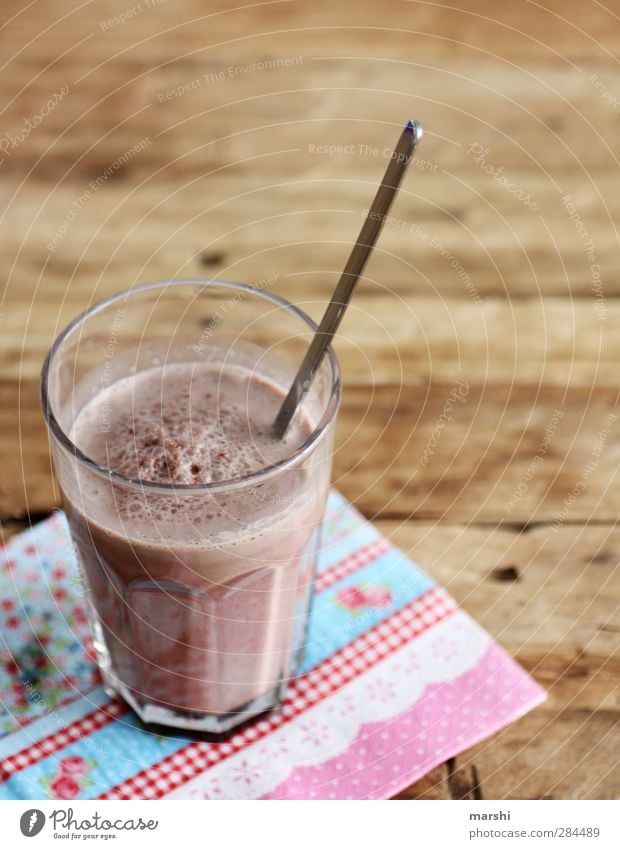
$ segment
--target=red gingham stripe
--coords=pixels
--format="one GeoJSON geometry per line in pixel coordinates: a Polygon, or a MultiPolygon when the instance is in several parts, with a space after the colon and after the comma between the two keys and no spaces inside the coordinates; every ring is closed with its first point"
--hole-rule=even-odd
{"type": "Polygon", "coordinates": [[[113,721],[129,709],[123,703],[115,700],[110,702],[85,716],[59,731],[41,740],[36,742],[0,762],[0,782],[8,779],[15,773],[34,765],[41,760],[88,735],[113,721]]]}
{"type": "Polygon", "coordinates": [[[122,782],[99,796],[100,799],[151,799],[160,798],[187,782],[210,766],[222,761],[285,724],[344,685],[361,675],[425,630],[452,614],[457,608],[456,604],[441,588],[433,588],[334,654],[318,666],[292,682],[282,708],[235,734],[225,743],[193,742],[159,762],[122,782]]]}
{"type": "Polygon", "coordinates": [[[388,551],[392,547],[386,538],[380,538],[375,540],[334,564],[316,577],[316,591],[321,592],[328,588],[341,579],[353,573],[388,551]]]}

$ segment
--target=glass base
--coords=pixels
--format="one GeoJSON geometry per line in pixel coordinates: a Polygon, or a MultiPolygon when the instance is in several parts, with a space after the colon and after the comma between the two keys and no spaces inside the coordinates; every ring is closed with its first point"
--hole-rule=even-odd
{"type": "Polygon", "coordinates": [[[202,732],[215,735],[221,735],[258,716],[281,705],[287,689],[288,678],[282,677],[269,691],[242,705],[238,709],[221,714],[209,714],[183,710],[176,710],[141,698],[130,688],[119,679],[112,666],[110,656],[104,641],[100,624],[97,620],[93,624],[95,638],[94,644],[98,665],[102,676],[104,689],[111,698],[119,697],[126,701],[144,723],[165,726],[178,729],[202,732]]]}
{"type": "Polygon", "coordinates": [[[139,700],[134,693],[113,674],[109,668],[102,670],[104,688],[111,697],[121,697],[136,713],[144,723],[164,726],[191,731],[198,731],[218,735],[225,733],[250,720],[280,705],[286,690],[286,681],[282,680],[268,692],[243,705],[238,709],[222,715],[204,714],[185,711],[178,711],[159,705],[139,700]]]}

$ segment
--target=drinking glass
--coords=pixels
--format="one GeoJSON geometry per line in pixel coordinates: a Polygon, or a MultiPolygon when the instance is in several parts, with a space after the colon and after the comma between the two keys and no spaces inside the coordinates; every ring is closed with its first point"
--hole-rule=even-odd
{"type": "MultiPolygon", "coordinates": [[[[165,281],[123,291],[87,309],[64,329],[52,346],[42,370],[41,401],[64,506],[90,604],[96,653],[106,689],[126,700],[143,721],[219,734],[279,703],[303,656],[332,457],[334,428],[340,397],[339,367],[333,351],[329,351],[296,415],[307,419],[307,436],[279,461],[232,479],[200,484],[160,483],[124,475],[86,455],[74,441],[74,424],[86,404],[117,383],[150,369],[165,369],[178,362],[244,370],[286,393],[316,326],[304,312],[264,288],[216,279],[165,281]]],[[[104,438],[112,429],[112,407],[103,403],[90,425],[104,438]]]]}

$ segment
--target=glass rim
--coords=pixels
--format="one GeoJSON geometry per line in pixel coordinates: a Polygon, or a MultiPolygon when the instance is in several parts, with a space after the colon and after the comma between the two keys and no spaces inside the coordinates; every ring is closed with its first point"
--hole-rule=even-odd
{"type": "Polygon", "coordinates": [[[161,280],[126,289],[96,302],[76,316],[55,338],[46,356],[41,370],[40,387],[40,403],[44,419],[51,434],[68,452],[94,472],[126,487],[138,487],[153,492],[158,491],[162,493],[179,492],[183,494],[201,494],[236,490],[263,482],[294,466],[314,448],[328,431],[335,418],[341,399],[341,378],[338,360],[331,344],[326,349],[331,371],[331,382],[329,398],[321,418],[305,441],[286,458],[242,477],[200,484],[160,483],[125,475],[97,462],[80,450],[60,425],[51,407],[48,388],[51,366],[62,345],[85,320],[123,299],[146,292],[186,286],[218,287],[259,297],[291,313],[303,322],[314,334],[319,326],[302,309],[280,296],[251,285],[219,278],[177,278],[168,280],[161,280]]]}

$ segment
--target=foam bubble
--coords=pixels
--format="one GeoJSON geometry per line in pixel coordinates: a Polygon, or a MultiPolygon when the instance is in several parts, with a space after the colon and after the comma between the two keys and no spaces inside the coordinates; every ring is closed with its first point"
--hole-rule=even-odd
{"type": "MultiPolygon", "coordinates": [[[[173,485],[201,485],[248,476],[288,456],[310,433],[310,422],[302,417],[290,430],[286,440],[275,440],[271,434],[271,424],[285,391],[272,383],[241,368],[214,368],[212,364],[172,363],[143,371],[104,388],[85,406],[76,419],[71,435],[78,446],[87,456],[123,475],[155,483],[173,485]]],[[[277,491],[278,483],[268,485],[266,494],[257,484],[244,496],[233,494],[205,502],[205,497],[168,493],[165,497],[117,488],[112,494],[110,508],[131,520],[160,525],[165,536],[177,525],[219,523],[233,533],[250,520],[262,521],[262,514],[279,512],[290,493],[277,491]]]]}

